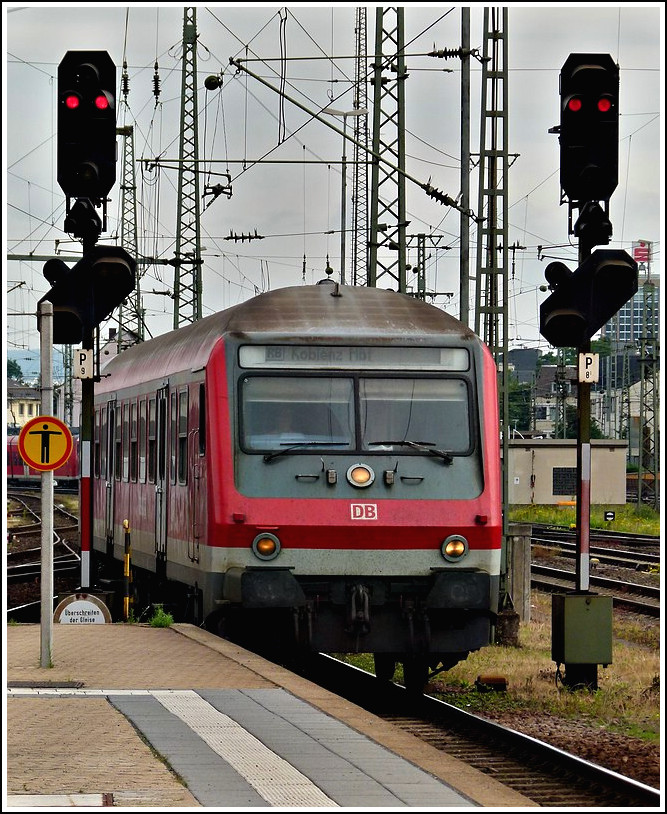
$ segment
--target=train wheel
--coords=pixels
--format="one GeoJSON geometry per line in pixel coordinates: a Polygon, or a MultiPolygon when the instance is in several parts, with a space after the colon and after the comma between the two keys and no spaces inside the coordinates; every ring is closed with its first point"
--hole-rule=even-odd
{"type": "Polygon", "coordinates": [[[404,685],[409,692],[414,693],[423,694],[426,685],[428,681],[429,669],[427,659],[415,657],[407,659],[403,663],[403,669],[404,685]]]}
{"type": "Polygon", "coordinates": [[[391,655],[382,653],[374,653],[374,664],[376,677],[383,681],[390,681],[393,679],[396,666],[396,661],[391,655]]]}

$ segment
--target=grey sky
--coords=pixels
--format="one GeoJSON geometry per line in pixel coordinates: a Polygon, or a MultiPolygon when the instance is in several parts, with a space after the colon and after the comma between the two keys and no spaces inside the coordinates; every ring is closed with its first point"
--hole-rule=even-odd
{"type": "MultiPolygon", "coordinates": [[[[267,61],[248,62],[250,69],[280,87],[281,16],[279,7],[254,4],[197,6],[200,158],[220,161],[206,168],[232,174],[233,197],[220,196],[201,215],[205,315],[272,287],[305,282],[310,283],[322,278],[327,258],[337,273],[340,265],[341,138],[274,93],[230,67],[228,58],[253,54],[267,61]],[[202,87],[205,76],[223,72],[223,90],[210,93],[202,87]],[[248,235],[256,230],[265,239],[252,241],[224,240],[231,233],[248,235]],[[310,163],[249,163],[263,156],[275,162],[308,159],[310,163]]],[[[619,185],[611,200],[612,247],[629,249],[633,240],[654,241],[653,273],[661,273],[664,129],[661,113],[664,88],[664,4],[558,4],[510,4],[508,33],[510,152],[517,154],[509,176],[509,243],[527,247],[516,252],[510,283],[510,345],[549,349],[537,330],[544,267],[552,256],[576,265],[576,247],[567,238],[567,206],[559,206],[558,138],[548,132],[559,120],[558,75],[570,52],[608,52],[621,65],[619,185]]],[[[5,252],[50,255],[81,250],[63,231],[65,197],[55,179],[57,67],[67,50],[107,49],[121,72],[126,58],[131,89],[127,106],[119,104],[118,124],[134,123],[136,158],[177,158],[183,7],[140,4],[3,5],[4,69],[5,252]],[[153,91],[154,64],[157,58],[161,92],[157,106],[153,91]]],[[[407,172],[455,198],[459,191],[460,76],[458,59],[436,60],[422,54],[460,45],[461,7],[427,4],[405,7],[407,172]]],[[[313,7],[294,3],[282,15],[287,61],[286,91],[314,111],[329,105],[342,110],[352,110],[355,4],[313,7]]],[[[416,185],[407,183],[408,234],[439,234],[451,249],[431,253],[428,265],[428,287],[455,294],[436,302],[458,315],[459,213],[430,199],[416,185]]],[[[173,257],[176,228],[176,171],[151,171],[142,163],[136,167],[141,254],[173,257]]],[[[38,347],[36,319],[15,314],[32,313],[48,286],[39,261],[3,263],[7,348],[38,347]]],[[[148,327],[154,335],[171,329],[173,300],[153,292],[173,289],[173,267],[151,266],[142,280],[148,327]]],[[[479,62],[472,61],[472,153],[479,151],[479,62]]],[[[110,227],[99,242],[118,243],[119,183],[110,193],[110,227]]],[[[482,50],[482,5],[471,6],[471,46],[482,50]]],[[[374,47],[374,6],[367,6],[368,52],[374,47]]],[[[477,211],[477,173],[471,173],[471,207],[477,211]]],[[[206,174],[201,187],[225,179],[206,174]]],[[[350,267],[351,237],[347,238],[347,263],[350,267]]],[[[471,232],[473,270],[476,235],[471,232]]]]}

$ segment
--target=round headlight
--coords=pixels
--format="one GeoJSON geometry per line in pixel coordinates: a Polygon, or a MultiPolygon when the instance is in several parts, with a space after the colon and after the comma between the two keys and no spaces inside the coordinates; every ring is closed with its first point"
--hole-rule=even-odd
{"type": "Polygon", "coordinates": [[[252,551],[260,560],[271,560],[277,557],[281,549],[281,545],[279,540],[275,535],[268,533],[261,533],[252,541],[252,551]]]}
{"type": "Polygon", "coordinates": [[[443,542],[441,546],[441,553],[444,559],[451,562],[456,562],[461,560],[468,552],[468,543],[465,537],[455,534],[447,537],[443,542]]]}
{"type": "Polygon", "coordinates": [[[354,464],[347,471],[347,479],[350,484],[356,487],[363,488],[370,486],[373,482],[375,478],[375,474],[371,468],[365,464],[354,464]]]}

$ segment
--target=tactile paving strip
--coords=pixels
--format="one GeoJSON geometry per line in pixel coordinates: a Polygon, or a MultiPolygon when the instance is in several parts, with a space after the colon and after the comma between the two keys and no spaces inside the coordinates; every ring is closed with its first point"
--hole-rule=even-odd
{"type": "Polygon", "coordinates": [[[181,719],[185,723],[220,756],[245,778],[270,805],[280,807],[337,807],[336,803],[328,797],[306,777],[225,714],[220,712],[192,690],[163,692],[154,690],[151,694],[168,710],[181,719]]]}

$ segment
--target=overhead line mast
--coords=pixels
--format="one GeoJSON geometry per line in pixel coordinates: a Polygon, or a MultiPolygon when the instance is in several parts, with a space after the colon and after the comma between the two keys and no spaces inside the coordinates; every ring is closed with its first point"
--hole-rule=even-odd
{"type": "Polygon", "coordinates": [[[202,315],[202,286],[200,232],[200,205],[198,163],[197,47],[196,8],[187,6],[184,11],[181,100],[181,128],[180,133],[176,244],[174,280],[174,329],[201,319],[202,315]]]}

